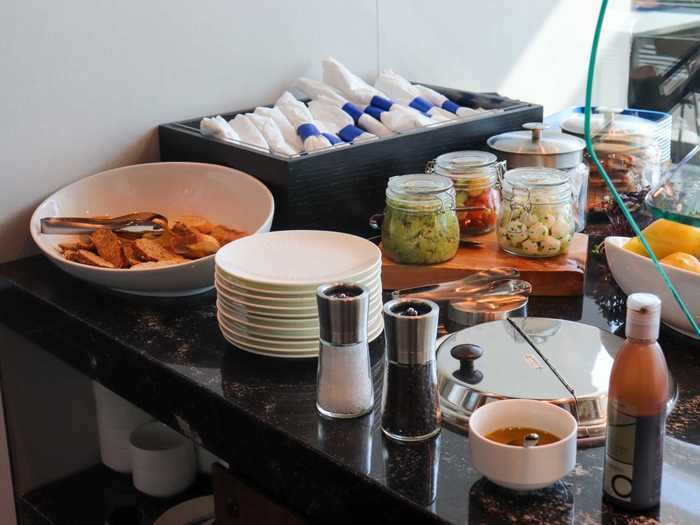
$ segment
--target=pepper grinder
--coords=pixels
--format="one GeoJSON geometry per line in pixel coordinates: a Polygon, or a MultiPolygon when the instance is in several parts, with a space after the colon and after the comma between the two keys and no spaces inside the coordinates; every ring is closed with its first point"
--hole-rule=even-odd
{"type": "Polygon", "coordinates": [[[383,310],[386,342],[386,360],[384,384],[382,427],[384,434],[390,438],[400,441],[419,441],[431,438],[440,432],[441,415],[438,395],[435,356],[439,311],[439,307],[434,302],[421,299],[398,299],[386,303],[383,310]]]}
{"type": "Polygon", "coordinates": [[[316,291],[320,330],[320,342],[317,377],[317,409],[322,415],[332,418],[352,418],[361,416],[371,411],[374,403],[374,399],[368,343],[367,339],[369,296],[369,290],[362,285],[341,283],[321,285],[316,291]]]}

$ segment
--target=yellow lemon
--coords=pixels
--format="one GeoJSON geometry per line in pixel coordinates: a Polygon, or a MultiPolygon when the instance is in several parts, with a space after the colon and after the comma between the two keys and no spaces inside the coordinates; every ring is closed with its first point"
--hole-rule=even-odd
{"type": "MultiPolygon", "coordinates": [[[[663,219],[659,219],[643,230],[644,235],[658,259],[661,259],[676,252],[683,252],[695,256],[700,256],[700,228],[695,227],[663,219]]],[[[624,249],[644,256],[648,256],[642,244],[637,237],[631,239],[624,245],[624,249]]]]}
{"type": "Polygon", "coordinates": [[[661,259],[661,263],[679,268],[685,270],[700,274],[700,261],[694,256],[690,254],[682,252],[675,252],[661,259]]]}

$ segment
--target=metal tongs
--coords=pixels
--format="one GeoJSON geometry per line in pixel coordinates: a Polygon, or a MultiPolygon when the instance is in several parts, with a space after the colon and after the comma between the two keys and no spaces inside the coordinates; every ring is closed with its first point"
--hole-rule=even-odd
{"type": "Polygon", "coordinates": [[[137,212],[115,217],[100,217],[96,218],[86,217],[47,217],[40,220],[41,233],[48,234],[72,234],[89,233],[98,229],[121,230],[127,228],[139,226],[151,226],[155,229],[161,229],[163,224],[167,224],[167,218],[161,214],[150,212],[137,212]]]}
{"type": "Polygon", "coordinates": [[[488,310],[494,310],[526,304],[532,292],[532,286],[529,282],[518,279],[504,279],[487,283],[484,287],[472,292],[466,294],[456,299],[451,300],[450,304],[459,308],[459,304],[468,309],[481,308],[488,310]]]}
{"type": "Polygon", "coordinates": [[[463,299],[467,296],[476,294],[488,290],[492,283],[499,281],[518,278],[521,275],[517,269],[508,267],[497,267],[492,269],[480,271],[472,274],[462,279],[454,281],[411,288],[402,289],[392,292],[392,298],[395,299],[409,296],[431,300],[439,303],[440,302],[463,299]]]}
{"type": "Polygon", "coordinates": [[[450,302],[475,301],[490,302],[496,302],[502,305],[512,297],[512,301],[521,301],[529,296],[531,292],[531,285],[525,281],[517,280],[520,275],[518,269],[507,267],[498,267],[477,272],[459,280],[448,282],[398,290],[392,292],[392,299],[407,297],[427,299],[436,302],[440,307],[440,319],[444,322],[446,318],[447,307],[450,302]]]}

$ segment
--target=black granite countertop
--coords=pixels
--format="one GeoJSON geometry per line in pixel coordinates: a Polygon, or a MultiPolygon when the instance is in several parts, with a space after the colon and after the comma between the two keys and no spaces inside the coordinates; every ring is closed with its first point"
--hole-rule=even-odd
{"type": "MultiPolygon", "coordinates": [[[[700,518],[700,343],[663,327],[660,341],[681,393],[667,426],[662,505],[655,514],[629,515],[615,511],[601,502],[603,448],[580,449],[576,468],[566,479],[545,490],[524,495],[498,488],[482,478],[470,465],[468,442],[464,436],[445,428],[435,442],[411,447],[390,443],[381,434],[378,411],[359,420],[331,421],[319,417],[315,408],[315,360],[279,360],[247,354],[228,345],[217,330],[214,292],[184,299],[151,299],[114,294],[85,284],[61,272],[40,256],[0,265],[0,273],[10,285],[0,291],[0,321],[51,353],[186,434],[229,462],[233,470],[317,523],[348,523],[363,520],[369,523],[542,524],[698,524],[700,518]]],[[[602,256],[590,254],[584,298],[532,298],[529,314],[579,320],[617,333],[624,322],[624,296],[611,279],[602,256]]],[[[381,383],[381,344],[372,344],[373,370],[377,389],[381,383]]]]}

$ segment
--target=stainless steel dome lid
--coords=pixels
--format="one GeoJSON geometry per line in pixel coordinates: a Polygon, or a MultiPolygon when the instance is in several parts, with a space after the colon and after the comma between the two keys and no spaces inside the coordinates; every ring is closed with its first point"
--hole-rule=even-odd
{"type": "MultiPolygon", "coordinates": [[[[600,136],[611,136],[640,135],[653,138],[655,131],[655,127],[653,123],[645,119],[632,115],[622,114],[623,110],[618,108],[598,107],[591,116],[591,133],[595,141],[600,136]]],[[[584,129],[585,115],[582,113],[574,113],[561,123],[561,129],[567,133],[573,134],[582,137],[584,136],[584,129]]]]}
{"type": "MultiPolygon", "coordinates": [[[[437,354],[438,388],[444,421],[451,426],[466,433],[470,414],[483,404],[500,399],[522,398],[549,401],[579,416],[579,440],[584,444],[599,444],[604,440],[606,423],[608,383],[614,357],[624,340],[612,334],[582,323],[556,319],[531,317],[497,321],[474,326],[439,339],[437,354]],[[518,327],[546,358],[557,372],[575,392],[578,408],[572,395],[512,323],[518,327]]],[[[677,395],[675,384],[672,380],[671,407],[677,395]]]]}
{"type": "Polygon", "coordinates": [[[571,168],[582,162],[585,142],[578,137],[557,131],[548,130],[546,125],[542,123],[527,123],[522,125],[525,131],[515,131],[504,133],[490,137],[487,141],[488,146],[499,153],[499,156],[506,160],[508,168],[536,166],[562,168],[571,168]]]}

